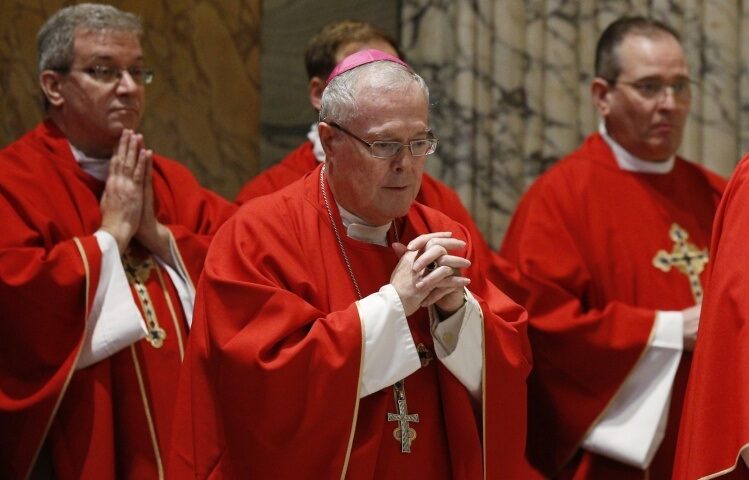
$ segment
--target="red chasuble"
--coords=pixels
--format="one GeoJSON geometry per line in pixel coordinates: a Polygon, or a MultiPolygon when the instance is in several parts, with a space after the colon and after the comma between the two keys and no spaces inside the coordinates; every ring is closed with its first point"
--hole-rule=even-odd
{"type": "MultiPolygon", "coordinates": [[[[619,168],[611,150],[599,134],[590,136],[581,147],[540,177],[523,198],[512,221],[500,253],[519,268],[532,293],[528,303],[531,345],[534,353],[534,369],[529,379],[529,443],[526,451],[531,462],[544,474],[561,478],[613,479],[618,478],[645,478],[648,473],[580,449],[585,436],[605,410],[642,355],[651,335],[656,310],[681,310],[695,304],[689,279],[674,266],[665,271],[655,267],[656,254],[671,255],[675,242],[669,235],[675,223],[688,235],[687,242],[700,250],[708,248],[712,221],[725,182],[717,176],[677,156],[673,170],[665,175],[628,172],[619,168]]],[[[691,355],[685,351],[675,379],[666,436],[648,471],[651,479],[669,478],[674,456],[676,432],[691,355]]],[[[698,279],[704,283],[706,276],[703,272],[698,279]]]]}
{"type": "MultiPolygon", "coordinates": [[[[86,323],[100,277],[101,253],[94,235],[101,222],[99,199],[105,185],[81,170],[73,157],[68,142],[52,122],[45,122],[0,153],[0,220],[3,226],[0,242],[0,337],[4,339],[0,355],[0,478],[26,478],[44,444],[41,462],[51,466],[55,479],[104,478],[158,478],[169,441],[176,386],[187,326],[182,307],[167,272],[134,241],[125,254],[133,277],[139,279],[141,295],[132,290],[136,304],[143,311],[145,300],[154,313],[155,324],[167,334],[160,349],[143,340],[85,369],[75,371],[86,323]]],[[[213,232],[235,209],[230,203],[200,187],[187,169],[168,159],[154,155],[153,182],[156,217],[170,228],[176,241],[179,259],[190,276],[189,282],[196,282],[213,232]]]]}
{"type": "Polygon", "coordinates": [[[747,246],[749,191],[749,157],[745,157],[737,168],[726,190],[715,219],[711,249],[710,283],[702,309],[698,339],[689,381],[680,431],[674,475],[675,479],[695,479],[700,478],[749,479],[749,470],[738,453],[749,444],[749,388],[749,352],[747,348],[749,331],[746,324],[749,319],[749,250],[747,246]]]}
{"type": "MultiPolygon", "coordinates": [[[[220,231],[212,244],[198,290],[193,330],[181,378],[170,467],[171,478],[338,478],[369,479],[392,478],[467,479],[488,478],[521,478],[516,470],[523,453],[526,426],[525,403],[529,356],[524,311],[470,268],[471,290],[479,298],[484,320],[484,353],[483,410],[475,411],[468,391],[436,358],[404,380],[409,413],[419,414],[419,423],[410,424],[417,432],[410,455],[401,453],[400,442],[393,437],[395,423],[387,421],[387,413],[396,413],[392,387],[358,399],[364,339],[351,277],[343,259],[320,193],[319,167],[303,179],[274,194],[249,202],[220,231]]],[[[387,284],[398,259],[391,248],[348,239],[335,206],[333,216],[364,297],[387,284]]],[[[416,203],[405,217],[394,222],[405,244],[421,233],[452,230],[459,238],[467,238],[463,228],[440,213],[416,203]]],[[[433,351],[426,310],[422,309],[408,319],[413,338],[433,351]]],[[[473,247],[469,241],[465,253],[471,259],[473,247]]]]}
{"type": "MultiPolygon", "coordinates": [[[[507,261],[496,254],[489,246],[456,192],[446,185],[424,172],[420,190],[415,201],[441,212],[467,228],[473,241],[477,262],[485,271],[490,280],[517,301],[524,298],[525,291],[517,289],[517,273],[507,261]]],[[[240,204],[257,197],[275,192],[301,178],[320,164],[314,155],[312,142],[307,141],[290,153],[279,163],[261,173],[244,185],[235,201],[240,204]]]]}

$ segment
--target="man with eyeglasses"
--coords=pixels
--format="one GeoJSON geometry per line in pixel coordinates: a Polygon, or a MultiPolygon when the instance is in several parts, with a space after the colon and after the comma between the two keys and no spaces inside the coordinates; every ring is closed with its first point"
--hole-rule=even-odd
{"type": "MultiPolygon", "coordinates": [[[[308,76],[308,92],[311,106],[319,113],[321,98],[330,74],[338,63],[348,56],[359,51],[373,48],[403,59],[396,40],[386,32],[375,26],[359,20],[340,20],[328,23],[310,39],[305,52],[305,66],[308,76]]],[[[446,185],[424,171],[416,201],[439,211],[466,227],[474,242],[477,262],[492,281],[504,288],[515,288],[517,272],[493,251],[485,240],[481,232],[456,192],[446,185]]],[[[236,203],[243,204],[257,197],[278,191],[309,173],[325,160],[325,154],[320,141],[317,121],[311,125],[307,140],[291,152],[277,164],[260,173],[244,185],[236,198],[236,203]]],[[[512,296],[521,296],[523,292],[512,292],[512,296]]]]}
{"type": "Polygon", "coordinates": [[[166,449],[170,438],[177,381],[193,307],[194,290],[212,234],[237,208],[201,187],[186,168],[149,150],[137,130],[145,107],[145,87],[154,77],[145,63],[140,44],[142,29],[139,17],[106,5],[82,4],[58,10],[41,28],[38,35],[40,83],[45,102],[46,120],[0,153],[0,217],[4,223],[0,244],[0,335],[4,340],[0,361],[0,478],[163,478],[166,449]]]}
{"type": "Polygon", "coordinates": [[[684,390],[697,332],[712,221],[726,181],[705,169],[677,156],[691,99],[691,82],[678,34],[664,23],[640,17],[620,18],[605,29],[597,45],[592,97],[602,120],[599,132],[588,137],[579,149],[557,163],[534,183],[518,205],[500,252],[519,269],[531,294],[527,304],[535,368],[529,380],[529,444],[526,452],[531,463],[547,477],[580,479],[643,478],[670,478],[684,390]]]}
{"type": "Polygon", "coordinates": [[[244,205],[217,235],[209,251],[199,290],[189,353],[181,379],[170,469],[173,478],[418,478],[436,479],[515,478],[525,443],[525,379],[530,367],[524,311],[484,279],[474,263],[473,244],[465,228],[441,213],[415,202],[426,157],[434,152],[438,142],[428,124],[428,90],[422,79],[397,57],[374,49],[351,54],[334,70],[322,97],[319,130],[327,161],[293,185],[244,205]]]}

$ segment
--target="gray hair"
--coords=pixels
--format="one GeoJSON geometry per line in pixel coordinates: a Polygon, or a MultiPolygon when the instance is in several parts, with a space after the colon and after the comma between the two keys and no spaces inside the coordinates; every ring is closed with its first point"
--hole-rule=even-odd
{"type": "Polygon", "coordinates": [[[43,71],[70,67],[74,58],[74,36],[77,29],[97,32],[107,30],[112,31],[131,32],[140,38],[143,32],[141,20],[137,15],[122,11],[110,5],[84,3],[63,8],[50,17],[41,28],[37,35],[38,63],[39,74],[43,71]]]}
{"type": "Polygon", "coordinates": [[[357,100],[358,93],[365,88],[375,88],[379,91],[387,92],[399,90],[413,83],[419,86],[429,104],[429,90],[423,79],[416,73],[394,62],[384,61],[379,61],[360,66],[336,76],[326,87],[323,92],[319,117],[320,121],[345,124],[350,122],[355,116],[358,109],[357,100]]]}

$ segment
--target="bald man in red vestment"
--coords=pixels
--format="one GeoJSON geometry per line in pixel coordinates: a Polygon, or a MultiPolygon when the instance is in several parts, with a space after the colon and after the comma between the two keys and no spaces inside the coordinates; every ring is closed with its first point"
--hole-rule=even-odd
{"type": "Polygon", "coordinates": [[[564,158],[538,179],[522,199],[509,227],[500,253],[520,270],[532,293],[526,307],[529,312],[529,333],[535,361],[529,384],[529,461],[546,476],[563,479],[668,479],[671,474],[683,395],[697,329],[713,217],[725,182],[713,173],[676,155],[690,103],[691,87],[684,55],[677,33],[662,23],[640,17],[618,19],[601,34],[596,53],[596,75],[590,88],[602,121],[599,133],[589,136],[579,149],[564,158]]]}
{"type": "Polygon", "coordinates": [[[415,202],[425,158],[438,146],[428,124],[428,91],[422,79],[394,56],[368,49],[344,60],[323,95],[319,131],[327,162],[283,190],[248,202],[215,237],[198,290],[195,323],[180,386],[175,424],[179,425],[169,462],[173,478],[427,478],[432,479],[521,478],[517,469],[525,442],[525,379],[530,367],[524,312],[474,269],[474,245],[463,227],[437,211],[415,202]]]}
{"type": "Polygon", "coordinates": [[[236,207],[200,186],[186,168],[147,149],[142,135],[135,132],[143,115],[145,85],[151,82],[154,73],[145,64],[139,40],[142,30],[139,18],[106,5],[84,4],[61,9],[47,21],[38,34],[40,82],[46,104],[47,118],[33,130],[0,152],[0,217],[3,223],[0,245],[0,330],[4,343],[0,356],[0,478],[29,478],[83,479],[126,478],[163,478],[166,451],[171,435],[176,386],[192,310],[194,291],[210,238],[236,207]]]}

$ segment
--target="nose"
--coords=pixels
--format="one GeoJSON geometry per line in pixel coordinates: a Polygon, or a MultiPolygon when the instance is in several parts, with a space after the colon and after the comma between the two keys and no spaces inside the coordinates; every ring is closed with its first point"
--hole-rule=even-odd
{"type": "Polygon", "coordinates": [[[117,81],[117,89],[118,93],[129,93],[135,91],[139,86],[130,73],[126,70],[122,70],[119,77],[117,81]]]}
{"type": "Polygon", "coordinates": [[[660,108],[672,110],[672,109],[676,108],[678,102],[676,97],[676,93],[673,86],[668,85],[663,88],[663,90],[659,99],[659,106],[660,108]]]}
{"type": "Polygon", "coordinates": [[[414,166],[418,160],[417,157],[414,157],[408,145],[404,145],[401,149],[399,153],[395,156],[391,162],[391,167],[397,172],[401,172],[414,166]]]}

